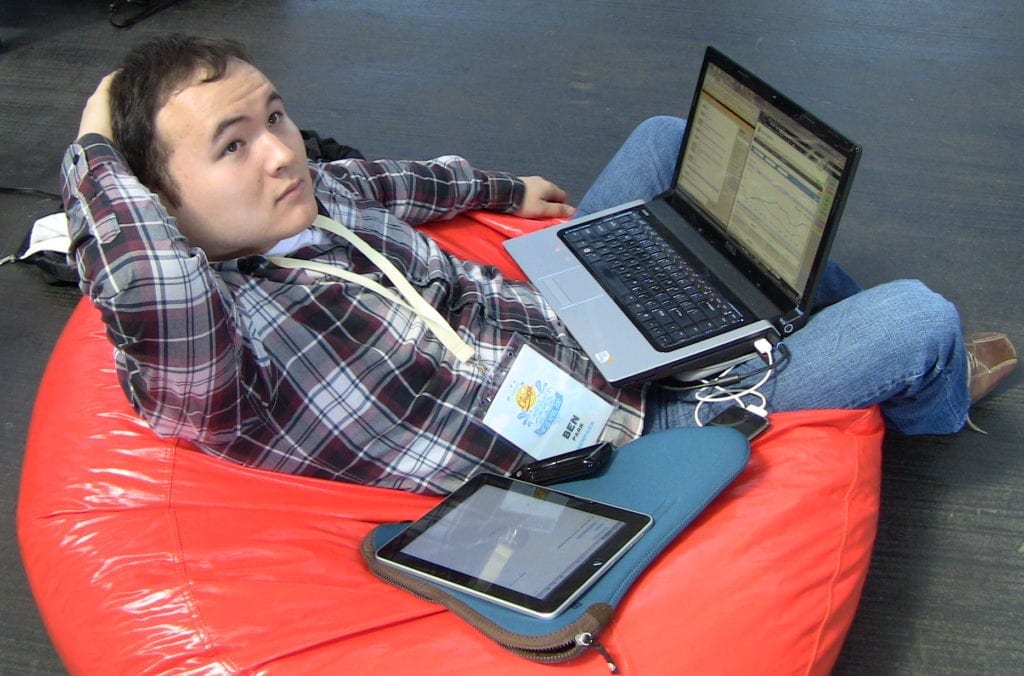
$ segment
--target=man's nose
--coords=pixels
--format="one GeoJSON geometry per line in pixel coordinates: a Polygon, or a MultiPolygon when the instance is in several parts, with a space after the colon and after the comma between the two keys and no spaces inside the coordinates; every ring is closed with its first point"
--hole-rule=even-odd
{"type": "Polygon", "coordinates": [[[285,140],[275,134],[269,132],[264,135],[265,157],[266,165],[268,172],[273,174],[290,165],[295,160],[295,153],[285,140]]]}

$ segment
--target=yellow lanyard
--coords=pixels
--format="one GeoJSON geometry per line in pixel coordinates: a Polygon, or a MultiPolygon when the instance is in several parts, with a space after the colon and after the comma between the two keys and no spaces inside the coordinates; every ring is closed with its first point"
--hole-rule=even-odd
{"type": "Polygon", "coordinates": [[[401,296],[370,278],[335,265],[280,256],[267,256],[268,260],[282,268],[309,270],[358,284],[410,310],[424,321],[427,326],[456,357],[461,362],[469,361],[474,355],[474,348],[461,338],[453,327],[447,323],[438,311],[425,300],[415,288],[386,257],[345,226],[327,217],[319,215],[313,225],[338,235],[352,244],[388,277],[401,296]]]}

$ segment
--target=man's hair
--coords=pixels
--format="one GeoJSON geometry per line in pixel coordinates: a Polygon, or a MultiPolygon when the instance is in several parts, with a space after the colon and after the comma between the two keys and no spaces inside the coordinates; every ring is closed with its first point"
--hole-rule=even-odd
{"type": "Polygon", "coordinates": [[[223,78],[232,58],[251,64],[251,59],[243,45],[233,40],[206,38],[176,34],[157,38],[134,47],[125,57],[120,70],[111,83],[110,98],[114,143],[122,152],[131,169],[144,185],[164,195],[173,207],[181,203],[175,184],[168,170],[169,149],[156,135],[156,115],[174,93],[199,74],[202,82],[212,82],[223,78]]]}

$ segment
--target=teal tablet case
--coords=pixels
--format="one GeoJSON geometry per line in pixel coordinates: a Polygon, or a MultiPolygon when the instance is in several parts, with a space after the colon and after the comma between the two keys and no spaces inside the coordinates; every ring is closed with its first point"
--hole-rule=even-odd
{"type": "Polygon", "coordinates": [[[557,490],[649,514],[655,520],[650,530],[568,609],[553,619],[539,619],[420,579],[376,562],[375,551],[409,524],[386,524],[376,527],[363,542],[362,555],[371,569],[379,578],[444,605],[509,650],[535,661],[558,662],[573,658],[596,644],[596,636],[611,618],[616,605],[658,554],[726,488],[747,464],[750,446],[742,433],[727,427],[671,429],[647,435],[618,449],[603,474],[552,486],[557,490]]]}

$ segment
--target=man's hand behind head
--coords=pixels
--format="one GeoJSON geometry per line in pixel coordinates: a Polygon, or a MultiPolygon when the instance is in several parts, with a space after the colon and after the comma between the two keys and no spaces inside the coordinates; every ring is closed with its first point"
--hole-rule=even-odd
{"type": "Polygon", "coordinates": [[[112,121],[110,99],[110,85],[118,71],[114,71],[105,76],[100,82],[96,89],[87,101],[83,111],[78,132],[78,139],[88,133],[97,133],[113,141],[112,121]]]}

